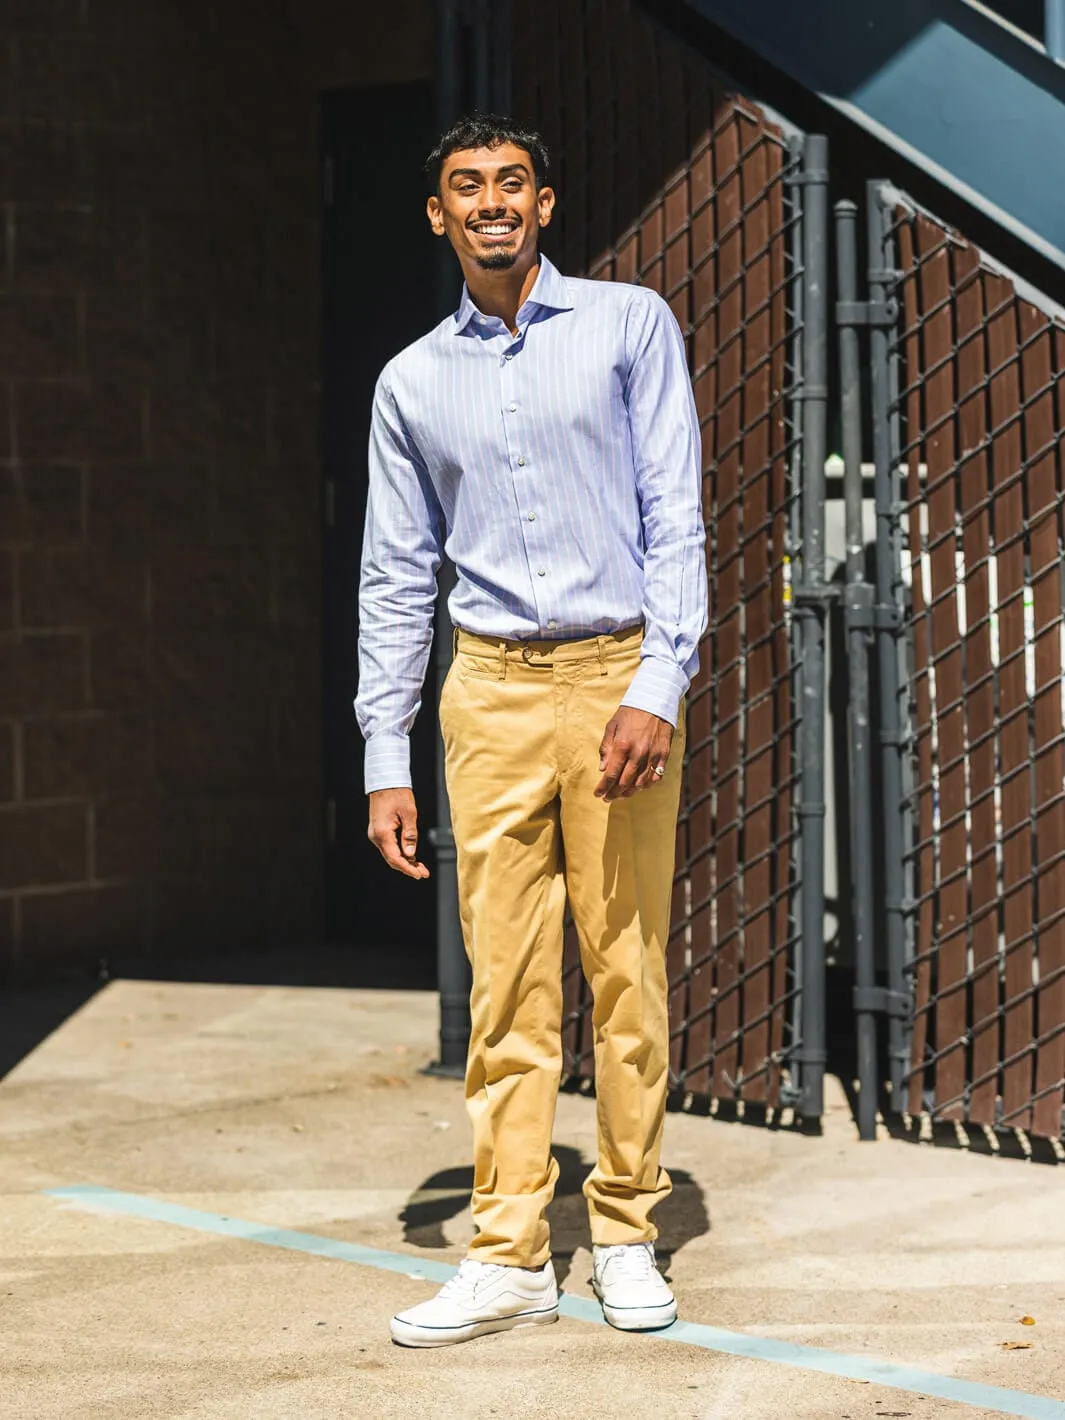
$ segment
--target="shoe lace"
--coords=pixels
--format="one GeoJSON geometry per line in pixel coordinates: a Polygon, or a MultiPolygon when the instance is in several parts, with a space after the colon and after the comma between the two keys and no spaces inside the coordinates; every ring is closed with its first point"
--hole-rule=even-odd
{"type": "Polygon", "coordinates": [[[603,1265],[604,1276],[609,1266],[624,1279],[630,1281],[644,1281],[653,1275],[657,1270],[652,1246],[644,1244],[620,1245],[608,1249],[603,1265]]]}
{"type": "Polygon", "coordinates": [[[495,1265],[485,1264],[472,1259],[465,1259],[454,1276],[444,1285],[439,1295],[454,1300],[472,1300],[480,1283],[496,1270],[495,1265]]]}

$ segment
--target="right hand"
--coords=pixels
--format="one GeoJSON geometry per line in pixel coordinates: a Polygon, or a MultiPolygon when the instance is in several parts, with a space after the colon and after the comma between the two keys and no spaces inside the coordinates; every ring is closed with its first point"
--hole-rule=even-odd
{"type": "Polygon", "coordinates": [[[369,795],[369,818],[368,837],[390,868],[416,880],[424,880],[430,876],[428,868],[417,859],[418,840],[417,811],[414,795],[410,788],[394,788],[374,792],[369,795]]]}

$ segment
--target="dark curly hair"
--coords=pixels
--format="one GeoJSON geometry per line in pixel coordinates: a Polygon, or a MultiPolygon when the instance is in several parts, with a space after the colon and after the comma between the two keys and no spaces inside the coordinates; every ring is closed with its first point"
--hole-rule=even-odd
{"type": "Polygon", "coordinates": [[[546,184],[549,165],[549,156],[543,140],[537,132],[523,127],[509,117],[491,114],[473,113],[458,120],[440,138],[424,164],[431,192],[438,193],[444,162],[453,152],[481,148],[494,148],[507,143],[524,149],[530,157],[537,191],[546,184]]]}

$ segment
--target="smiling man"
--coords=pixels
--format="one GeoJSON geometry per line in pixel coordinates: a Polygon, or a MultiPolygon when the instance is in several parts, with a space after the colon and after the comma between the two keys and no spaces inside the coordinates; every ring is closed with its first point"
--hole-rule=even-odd
{"type": "Polygon", "coordinates": [[[475,114],[445,133],[427,163],[431,229],[453,246],[466,281],[458,311],[387,364],[375,393],[370,444],[370,486],[360,596],[358,720],[365,736],[370,838],[392,869],[423,880],[408,749],[430,651],[437,572],[445,552],[455,563],[455,657],[441,695],[440,717],[458,863],[461,918],[473,979],[466,1097],[474,1135],[473,1241],[456,1277],[434,1298],[392,1318],[393,1340],[411,1346],[441,1346],[492,1331],[558,1319],[546,1213],[559,1174],[550,1143],[561,1072],[563,917],[568,897],[593,1002],[599,1157],[584,1186],[593,1240],[594,1284],[609,1323],[626,1330],[654,1329],[675,1320],[676,1302],[655,1264],[652,1211],[672,1187],[660,1160],[668,1077],[666,949],[684,732],[684,703],[707,618],[699,433],[680,330],[660,296],[641,287],[565,278],[538,250],[555,205],[543,141],[506,119],[475,114]]]}

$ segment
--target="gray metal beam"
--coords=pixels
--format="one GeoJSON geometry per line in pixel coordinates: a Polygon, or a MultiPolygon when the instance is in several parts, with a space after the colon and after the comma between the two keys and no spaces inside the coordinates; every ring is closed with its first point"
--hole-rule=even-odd
{"type": "Polygon", "coordinates": [[[1051,176],[1065,171],[1065,68],[1050,57],[1058,47],[1065,53],[1065,2],[1047,0],[1047,43],[1045,48],[974,0],[895,0],[889,7],[866,0],[840,5],[837,0],[760,0],[686,0],[694,9],[880,139],[1046,257],[1065,268],[1065,185],[1051,176]]]}

